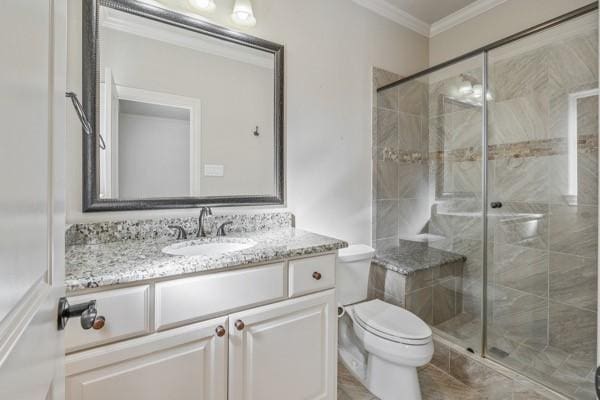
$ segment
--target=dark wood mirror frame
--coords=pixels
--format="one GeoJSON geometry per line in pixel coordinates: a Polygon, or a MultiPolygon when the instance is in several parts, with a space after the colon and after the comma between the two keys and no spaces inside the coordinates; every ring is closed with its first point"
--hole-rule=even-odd
{"type": "Polygon", "coordinates": [[[83,134],[83,198],[82,207],[84,212],[190,208],[205,206],[240,206],[279,205],[284,204],[285,179],[284,162],[284,46],[168,10],[135,0],[83,0],[82,31],[82,97],[85,114],[93,128],[94,135],[83,134]],[[97,91],[98,74],[97,69],[98,18],[100,5],[192,31],[273,54],[274,58],[275,100],[274,110],[275,194],[271,196],[236,196],[163,198],[126,200],[112,199],[100,199],[98,195],[97,155],[98,142],[96,110],[98,98],[97,91]]]}

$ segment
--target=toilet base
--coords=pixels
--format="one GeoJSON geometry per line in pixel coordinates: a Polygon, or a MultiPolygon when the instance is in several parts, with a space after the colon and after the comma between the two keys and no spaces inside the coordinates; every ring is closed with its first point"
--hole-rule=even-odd
{"type": "Polygon", "coordinates": [[[421,400],[421,394],[417,371],[416,367],[403,366],[391,363],[374,355],[369,353],[366,375],[365,385],[370,392],[382,400],[421,400]]]}

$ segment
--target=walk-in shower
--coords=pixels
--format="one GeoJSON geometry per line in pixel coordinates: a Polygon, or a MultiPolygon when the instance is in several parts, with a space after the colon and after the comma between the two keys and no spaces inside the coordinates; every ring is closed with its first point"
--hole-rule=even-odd
{"type": "Polygon", "coordinates": [[[598,211],[598,12],[594,4],[459,58],[380,88],[377,94],[377,178],[374,241],[378,250],[399,240],[418,243],[467,257],[464,263],[430,290],[417,293],[406,301],[420,304],[415,310],[440,336],[508,367],[570,397],[583,398],[592,392],[596,364],[598,211]]]}

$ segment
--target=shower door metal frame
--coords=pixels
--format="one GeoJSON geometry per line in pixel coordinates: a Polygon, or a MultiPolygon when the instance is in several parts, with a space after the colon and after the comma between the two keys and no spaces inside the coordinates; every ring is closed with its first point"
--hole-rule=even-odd
{"type": "Polygon", "coordinates": [[[482,60],[482,91],[483,95],[482,108],[482,179],[482,228],[483,234],[482,253],[482,276],[481,307],[481,334],[480,349],[482,357],[486,357],[487,342],[488,310],[488,212],[488,116],[488,101],[487,96],[489,84],[488,65],[488,50],[484,50],[482,60]]]}
{"type": "MultiPolygon", "coordinates": [[[[598,10],[600,4],[596,1],[587,5],[502,39],[426,69],[378,88],[377,93],[392,88],[440,70],[471,58],[482,56],[482,90],[484,94],[482,104],[482,214],[483,218],[482,273],[481,337],[481,357],[487,358],[487,327],[488,323],[487,318],[488,301],[487,297],[488,275],[488,240],[488,162],[488,101],[486,96],[489,86],[488,77],[488,54],[492,50],[549,29],[568,21],[598,10]]],[[[600,355],[600,345],[597,351],[600,355]]]]}
{"type": "Polygon", "coordinates": [[[380,92],[439,70],[465,60],[479,55],[485,53],[502,46],[516,41],[559,25],[564,22],[577,18],[593,11],[597,10],[599,6],[597,1],[594,2],[552,19],[489,44],[454,58],[390,83],[377,89],[377,92],[380,92]]]}

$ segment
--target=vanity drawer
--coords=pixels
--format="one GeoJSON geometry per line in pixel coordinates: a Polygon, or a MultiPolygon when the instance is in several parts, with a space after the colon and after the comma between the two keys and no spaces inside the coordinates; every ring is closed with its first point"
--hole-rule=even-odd
{"type": "Polygon", "coordinates": [[[155,291],[156,329],[160,330],[190,322],[207,319],[216,315],[273,301],[287,297],[286,284],[287,277],[283,262],[264,266],[210,274],[201,276],[164,282],[156,284],[155,291]]]}
{"type": "Polygon", "coordinates": [[[294,297],[334,287],[335,285],[335,272],[336,254],[329,254],[329,255],[299,259],[289,261],[289,291],[290,297],[294,297]]]}
{"type": "Polygon", "coordinates": [[[93,329],[85,330],[81,327],[80,318],[74,318],[69,321],[65,330],[65,344],[67,353],[140,335],[150,333],[149,306],[149,286],[136,287],[107,291],[72,297],[67,298],[71,305],[96,300],[97,315],[106,317],[106,322],[103,328],[98,330],[93,329]]]}

